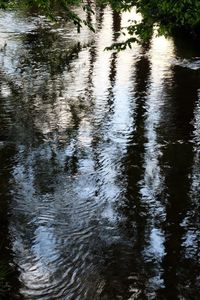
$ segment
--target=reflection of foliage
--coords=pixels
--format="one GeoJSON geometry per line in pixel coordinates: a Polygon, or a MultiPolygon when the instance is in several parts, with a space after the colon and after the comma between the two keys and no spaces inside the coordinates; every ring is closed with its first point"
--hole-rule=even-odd
{"type": "MultiPolygon", "coordinates": [[[[39,68],[45,66],[51,74],[51,75],[62,72],[66,66],[70,61],[76,57],[81,49],[81,45],[79,43],[69,44],[65,42],[62,37],[56,32],[49,31],[48,29],[43,28],[39,28],[33,33],[28,33],[23,37],[24,49],[25,53],[26,54],[22,53],[20,58],[18,67],[22,72],[27,73],[27,66],[33,66],[39,68]]],[[[33,72],[35,68],[32,68],[33,72]]]]}

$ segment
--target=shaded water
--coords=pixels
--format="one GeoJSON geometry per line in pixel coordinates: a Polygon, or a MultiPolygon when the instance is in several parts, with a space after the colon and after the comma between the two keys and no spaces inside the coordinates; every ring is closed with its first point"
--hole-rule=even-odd
{"type": "Polygon", "coordinates": [[[90,300],[104,299],[200,299],[200,256],[199,252],[200,234],[199,204],[200,180],[200,59],[198,50],[195,46],[172,40],[154,36],[149,46],[145,48],[135,43],[132,49],[118,54],[104,51],[116,38],[115,32],[125,25],[131,15],[125,14],[120,17],[107,8],[97,12],[97,32],[95,36],[85,28],[79,36],[70,24],[60,27],[41,18],[20,18],[12,13],[0,13],[0,152],[1,206],[0,216],[1,259],[15,270],[10,279],[11,290],[6,299],[27,299],[31,300],[72,299],[90,300]]]}

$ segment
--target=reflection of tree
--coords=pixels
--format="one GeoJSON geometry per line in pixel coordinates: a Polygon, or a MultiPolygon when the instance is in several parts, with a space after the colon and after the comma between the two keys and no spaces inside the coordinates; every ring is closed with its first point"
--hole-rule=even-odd
{"type": "Polygon", "coordinates": [[[116,284],[120,282],[118,289],[115,285],[111,283],[110,289],[115,295],[113,296],[122,295],[127,297],[131,295],[140,296],[145,298],[144,288],[147,278],[145,272],[142,254],[145,241],[145,209],[143,205],[142,207],[139,183],[142,177],[143,172],[144,146],[145,141],[144,136],[145,127],[144,126],[144,119],[146,95],[146,91],[148,87],[148,83],[150,71],[149,61],[144,56],[135,64],[135,74],[134,78],[135,84],[135,91],[134,95],[136,99],[136,107],[133,113],[133,118],[134,122],[133,127],[134,131],[130,135],[127,151],[127,153],[123,160],[123,173],[126,178],[122,180],[127,185],[126,192],[118,208],[118,212],[120,212],[120,219],[124,220],[120,222],[120,229],[127,235],[127,245],[125,244],[120,251],[121,246],[118,243],[113,250],[113,256],[111,259],[110,272],[113,272],[111,276],[116,276],[116,284]],[[118,253],[115,255],[115,250],[118,253]],[[115,261],[116,267],[114,264],[115,261]]]}
{"type": "Polygon", "coordinates": [[[10,219],[9,210],[9,206],[11,199],[11,192],[9,189],[9,182],[11,178],[12,164],[12,160],[16,152],[15,147],[11,145],[7,145],[3,146],[1,144],[0,153],[1,168],[0,177],[0,182],[1,186],[0,195],[1,200],[0,209],[0,250],[1,254],[0,261],[0,299],[4,300],[11,299],[18,299],[19,295],[18,296],[19,283],[16,278],[17,272],[16,267],[13,263],[13,254],[9,250],[11,247],[11,241],[9,231],[9,217],[10,219]]]}
{"type": "MultiPolygon", "coordinates": [[[[163,59],[162,63],[158,62],[157,55],[164,55],[157,52],[161,50],[157,46],[156,41],[153,40],[150,50],[151,56],[151,62],[146,55],[141,57],[135,65],[135,72],[133,77],[135,84],[134,93],[135,103],[133,111],[133,131],[129,134],[127,152],[123,159],[123,171],[121,175],[121,180],[126,187],[126,191],[123,194],[123,201],[118,202],[117,209],[119,216],[119,224],[120,230],[126,237],[124,241],[122,254],[118,253],[115,260],[115,253],[117,246],[120,250],[120,243],[116,243],[113,247],[108,250],[111,254],[113,249],[114,258],[110,258],[111,264],[108,274],[112,274],[115,279],[114,284],[107,279],[109,289],[116,295],[120,295],[140,297],[156,297],[157,290],[163,285],[162,278],[162,268],[161,263],[164,253],[164,249],[163,245],[164,239],[163,233],[160,228],[164,219],[164,212],[162,175],[160,171],[160,157],[159,132],[161,121],[161,115],[163,108],[163,103],[160,99],[160,96],[164,97],[166,92],[162,89],[166,74],[170,74],[168,61],[171,57],[171,52],[173,49],[170,42],[166,44],[168,55],[163,59]],[[115,264],[120,268],[120,274],[116,271],[115,264]],[[119,283],[118,290],[115,286],[119,283]],[[121,286],[119,282],[123,282],[121,286]]],[[[109,261],[105,263],[109,266],[109,261]]]]}
{"type": "Polygon", "coordinates": [[[12,165],[13,159],[16,153],[15,145],[10,142],[11,120],[13,115],[10,94],[9,96],[10,91],[13,87],[12,82],[8,82],[4,77],[4,74],[0,72],[0,117],[0,160],[1,164],[0,179],[0,200],[1,198],[0,207],[0,250],[1,254],[0,261],[0,298],[5,300],[10,299],[17,299],[18,295],[19,283],[15,276],[17,275],[16,267],[13,263],[13,259],[12,254],[9,250],[11,246],[11,241],[9,231],[9,219],[10,217],[9,206],[11,199],[11,192],[9,188],[9,182],[11,179],[12,165]]]}
{"type": "MultiPolygon", "coordinates": [[[[18,141],[23,139],[27,141],[33,138],[36,140],[42,138],[41,133],[42,125],[43,121],[47,120],[48,126],[56,126],[56,121],[49,119],[48,115],[54,108],[56,99],[62,96],[63,84],[62,73],[67,68],[71,69],[70,62],[77,57],[81,49],[79,44],[70,47],[65,45],[60,45],[62,39],[57,32],[50,32],[49,30],[40,28],[32,33],[23,34],[23,47],[17,50],[18,60],[17,73],[13,68],[13,74],[6,76],[2,73],[6,83],[9,87],[11,91],[10,100],[10,105],[12,106],[11,117],[11,122],[15,123],[17,128],[17,135],[18,141]]],[[[69,103],[72,110],[72,119],[74,114],[73,111],[76,105],[69,103]]],[[[74,120],[75,125],[78,120],[74,120]]]]}
{"type": "MultiPolygon", "coordinates": [[[[130,139],[126,157],[124,163],[126,165],[127,183],[127,192],[125,205],[124,207],[126,216],[129,216],[127,220],[128,221],[127,228],[132,224],[131,228],[127,231],[132,235],[135,228],[139,227],[144,228],[145,224],[143,217],[144,213],[143,209],[141,205],[139,190],[139,181],[141,180],[143,172],[144,154],[144,145],[145,141],[144,132],[145,131],[144,122],[145,105],[146,97],[146,91],[148,87],[148,83],[150,68],[148,59],[143,57],[136,63],[135,80],[136,84],[135,88],[136,106],[136,110],[134,113],[134,127],[133,125],[134,132],[130,135],[130,139]],[[135,221],[133,222],[132,218],[134,213],[137,213],[134,217],[135,221]]],[[[138,231],[138,238],[142,236],[138,231]]]]}
{"type": "MultiPolygon", "coordinates": [[[[185,235],[189,234],[190,228],[183,225],[185,219],[194,203],[195,199],[191,199],[189,193],[191,184],[191,180],[189,176],[192,165],[192,145],[187,143],[191,138],[191,121],[193,118],[193,106],[197,99],[197,95],[196,91],[199,83],[198,79],[195,74],[188,70],[178,67],[174,69],[174,75],[173,80],[174,84],[169,90],[171,89],[170,95],[174,95],[168,99],[173,99],[173,104],[171,113],[169,126],[165,128],[165,133],[170,140],[163,153],[162,164],[165,175],[166,192],[167,198],[165,229],[165,250],[166,254],[163,261],[163,265],[164,271],[163,276],[165,287],[164,291],[160,291],[162,295],[167,295],[168,298],[178,299],[182,297],[198,299],[197,293],[198,287],[195,282],[197,279],[197,273],[198,266],[193,263],[185,257],[183,243],[185,235]],[[171,131],[168,133],[167,129],[171,131]]],[[[166,114],[170,116],[169,107],[166,107],[166,114]]],[[[198,226],[198,223],[193,226],[198,226]]]]}
{"type": "MultiPolygon", "coordinates": [[[[45,71],[49,74],[51,78],[55,75],[62,73],[69,64],[71,60],[76,58],[80,50],[80,44],[78,43],[72,42],[72,40],[69,36],[68,40],[64,39],[64,28],[62,34],[49,28],[40,27],[32,32],[25,34],[23,38],[23,45],[24,57],[19,58],[19,62],[18,67],[22,74],[25,73],[26,76],[31,75],[30,73],[33,72],[32,75],[33,78],[39,74],[37,72],[39,68],[45,73],[45,71]]],[[[48,74],[46,74],[45,79],[48,74]]],[[[31,79],[29,76],[29,80],[31,79]]]]}

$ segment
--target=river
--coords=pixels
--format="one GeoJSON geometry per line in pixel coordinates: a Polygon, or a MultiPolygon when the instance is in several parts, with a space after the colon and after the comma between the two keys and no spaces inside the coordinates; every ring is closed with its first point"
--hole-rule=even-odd
{"type": "Polygon", "coordinates": [[[174,39],[154,36],[149,44],[144,46],[135,43],[132,48],[118,53],[103,50],[117,40],[116,32],[126,25],[130,17],[138,18],[134,11],[119,16],[109,8],[97,10],[95,18],[96,34],[83,27],[79,35],[71,24],[58,24],[47,21],[41,16],[24,17],[11,12],[0,12],[0,178],[1,187],[0,224],[1,253],[0,262],[12,269],[9,281],[9,294],[4,299],[47,300],[89,300],[178,299],[200,299],[200,83],[200,53],[198,45],[186,42],[179,38],[174,39]]]}

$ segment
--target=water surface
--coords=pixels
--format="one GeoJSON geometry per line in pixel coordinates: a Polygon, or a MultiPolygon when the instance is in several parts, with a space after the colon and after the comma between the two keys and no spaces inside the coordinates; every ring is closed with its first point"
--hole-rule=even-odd
{"type": "Polygon", "coordinates": [[[1,230],[0,237],[3,242],[1,248],[1,259],[14,269],[10,281],[10,294],[5,299],[77,300],[152,299],[200,299],[200,257],[199,253],[200,233],[199,203],[200,195],[200,56],[196,46],[176,40],[153,36],[148,48],[134,43],[133,48],[117,54],[103,49],[117,39],[115,32],[126,24],[131,14],[118,15],[107,8],[98,11],[96,17],[97,34],[93,34],[84,28],[79,36],[72,25],[51,24],[41,17],[22,18],[12,13],[0,12],[0,126],[1,230]]]}

